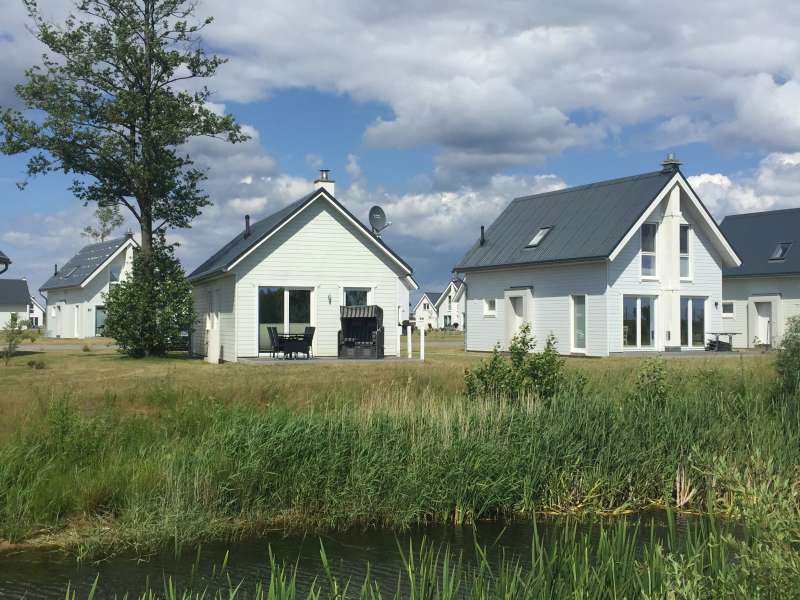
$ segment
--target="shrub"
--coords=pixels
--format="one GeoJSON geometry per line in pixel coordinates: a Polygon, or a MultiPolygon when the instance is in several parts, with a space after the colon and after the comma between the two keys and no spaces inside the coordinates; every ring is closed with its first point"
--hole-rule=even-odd
{"type": "Polygon", "coordinates": [[[140,251],[135,251],[131,276],[110,289],[106,297],[107,316],[104,328],[104,334],[115,339],[121,352],[136,357],[166,354],[171,344],[180,338],[181,332],[192,329],[195,319],[191,288],[179,261],[175,258],[173,247],[167,244],[161,235],[156,241],[151,257],[145,260],[140,251]]]}
{"type": "Polygon", "coordinates": [[[635,386],[637,395],[640,399],[654,401],[660,403],[664,403],[667,399],[669,392],[669,386],[667,382],[667,372],[665,360],[656,358],[650,358],[644,360],[637,374],[636,382],[635,386]]]}
{"type": "Polygon", "coordinates": [[[789,319],[788,326],[781,343],[776,361],[776,368],[778,372],[780,385],[783,390],[789,393],[795,393],[800,391],[800,317],[795,316],[789,319]]]}
{"type": "MultiPolygon", "coordinates": [[[[465,372],[465,384],[468,396],[472,398],[491,396],[501,396],[511,398],[517,398],[532,393],[543,399],[551,399],[566,382],[565,361],[557,352],[557,340],[552,334],[548,336],[543,351],[539,353],[534,353],[536,342],[530,332],[530,326],[526,323],[512,339],[509,345],[509,359],[504,358],[496,346],[490,359],[465,372]]],[[[584,384],[577,379],[576,383],[580,388],[584,384]]]]}
{"type": "Polygon", "coordinates": [[[91,348],[88,344],[84,344],[82,348],[82,351],[85,352],[91,352],[91,348]]]}
{"type": "Polygon", "coordinates": [[[38,370],[45,369],[46,367],[46,363],[42,360],[36,360],[32,359],[27,362],[27,366],[33,369],[38,370]]]}
{"type": "Polygon", "coordinates": [[[2,350],[0,350],[0,354],[3,357],[6,367],[9,363],[10,359],[14,354],[18,348],[20,343],[28,336],[27,327],[28,323],[26,320],[20,319],[17,313],[12,313],[9,320],[0,332],[0,338],[3,344],[2,350]]]}

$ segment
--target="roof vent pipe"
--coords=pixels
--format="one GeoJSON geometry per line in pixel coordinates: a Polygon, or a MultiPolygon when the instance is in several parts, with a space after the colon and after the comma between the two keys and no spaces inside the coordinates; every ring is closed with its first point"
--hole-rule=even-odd
{"type": "Polygon", "coordinates": [[[674,153],[668,153],[666,159],[661,163],[662,167],[662,172],[667,173],[671,173],[678,172],[682,163],[677,159],[674,153]]]}
{"type": "Polygon", "coordinates": [[[56,263],[54,266],[54,275],[58,275],[58,266],[56,263]]]}
{"type": "Polygon", "coordinates": [[[249,215],[245,215],[245,223],[244,238],[248,238],[251,234],[250,219],[250,215],[248,214],[249,215]]]}
{"type": "Polygon", "coordinates": [[[480,246],[483,246],[485,243],[485,227],[481,224],[480,231],[480,246]]]}

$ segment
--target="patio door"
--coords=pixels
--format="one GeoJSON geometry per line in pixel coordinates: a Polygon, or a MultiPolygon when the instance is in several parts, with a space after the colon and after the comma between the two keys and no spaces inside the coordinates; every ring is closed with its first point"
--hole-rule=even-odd
{"type": "Polygon", "coordinates": [[[259,353],[268,353],[272,351],[272,345],[269,335],[268,327],[275,327],[278,334],[303,334],[306,327],[312,325],[311,297],[313,291],[309,288],[290,288],[263,286],[259,287],[258,336],[259,353]]]}

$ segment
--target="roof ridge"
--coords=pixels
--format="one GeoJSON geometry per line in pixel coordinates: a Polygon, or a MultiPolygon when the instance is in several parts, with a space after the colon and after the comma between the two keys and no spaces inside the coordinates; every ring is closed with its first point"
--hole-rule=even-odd
{"type": "Polygon", "coordinates": [[[731,219],[744,217],[765,216],[779,213],[794,212],[800,212],[800,207],[793,207],[791,208],[776,209],[767,211],[756,211],[744,213],[738,213],[724,216],[722,220],[731,219]]]}
{"type": "Polygon", "coordinates": [[[660,175],[671,175],[674,173],[666,173],[663,171],[653,171],[634,175],[621,177],[613,179],[605,180],[563,188],[555,190],[522,196],[515,197],[512,202],[520,200],[526,200],[582,190],[591,188],[617,184],[638,179],[653,177],[660,175]]]}

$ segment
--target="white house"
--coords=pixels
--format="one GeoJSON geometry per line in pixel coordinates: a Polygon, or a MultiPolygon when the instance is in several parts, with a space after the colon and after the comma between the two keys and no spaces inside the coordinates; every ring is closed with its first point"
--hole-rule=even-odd
{"type": "Polygon", "coordinates": [[[463,295],[459,294],[461,283],[451,281],[435,302],[433,307],[436,311],[438,329],[463,328],[464,316],[465,299],[463,295]]]}
{"type": "Polygon", "coordinates": [[[722,268],[739,266],[742,262],[681,172],[677,161],[669,156],[659,171],[514,199],[453,269],[464,279],[466,302],[466,350],[489,351],[498,343],[504,349],[523,323],[529,323],[540,349],[549,333],[555,334],[560,352],[599,356],[620,352],[702,349],[712,333],[722,328],[722,268]]]}
{"type": "Polygon", "coordinates": [[[316,356],[337,356],[341,306],[370,304],[380,306],[383,312],[385,356],[399,356],[398,324],[408,318],[409,290],[416,289],[411,267],[334,198],[334,183],[323,172],[314,191],[282,209],[251,225],[247,216],[244,230],[190,274],[196,311],[200,318],[193,336],[193,352],[216,357],[217,349],[222,360],[235,361],[239,358],[270,354],[272,349],[267,328],[274,325],[280,333],[302,333],[307,325],[316,327],[312,349],[316,356]],[[209,350],[206,343],[219,339],[219,348],[209,350]]]}
{"type": "Polygon", "coordinates": [[[28,320],[30,328],[37,328],[44,327],[45,321],[46,310],[43,304],[38,299],[31,295],[30,298],[28,308],[28,320]]]}
{"type": "Polygon", "coordinates": [[[105,322],[105,295],[111,286],[127,277],[132,267],[133,252],[137,244],[131,234],[124,237],[85,246],[46,282],[39,290],[47,297],[47,333],[48,337],[73,338],[84,338],[102,335],[102,329],[105,322]]]}
{"type": "Polygon", "coordinates": [[[9,321],[12,314],[17,314],[20,320],[27,320],[28,316],[30,296],[27,281],[23,279],[0,279],[0,328],[4,327],[9,321]]]}
{"type": "Polygon", "coordinates": [[[424,291],[418,300],[412,311],[416,327],[420,329],[426,329],[437,328],[437,312],[435,307],[437,299],[441,296],[441,292],[424,291]]]}
{"type": "Polygon", "coordinates": [[[743,262],[739,268],[723,268],[722,330],[736,334],[732,339],[734,347],[752,347],[763,344],[778,346],[786,329],[787,322],[791,317],[800,316],[800,208],[727,216],[719,226],[743,262]]]}

